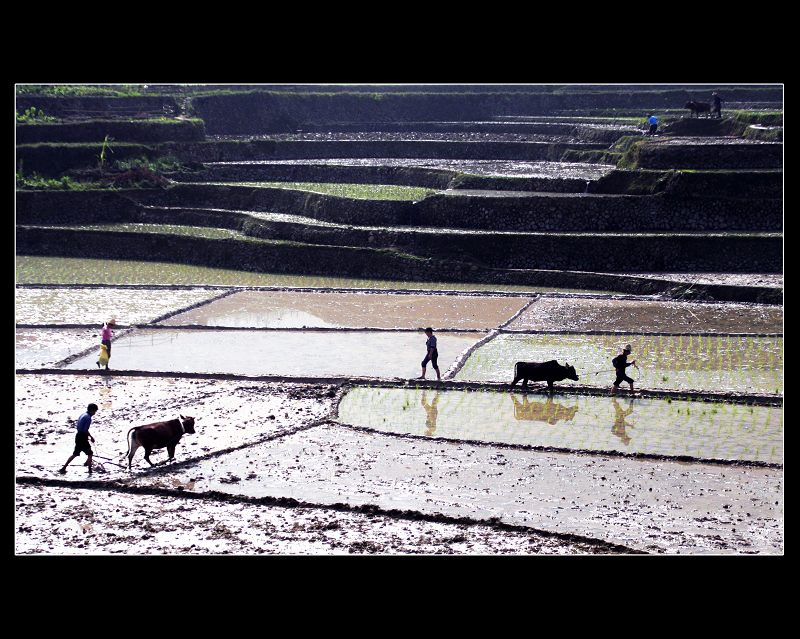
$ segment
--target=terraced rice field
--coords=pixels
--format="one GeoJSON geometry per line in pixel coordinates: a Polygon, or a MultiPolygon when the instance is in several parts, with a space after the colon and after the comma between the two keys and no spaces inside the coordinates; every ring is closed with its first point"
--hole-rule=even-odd
{"type": "Polygon", "coordinates": [[[402,435],[586,451],[612,451],[631,454],[783,463],[783,409],[779,407],[757,406],[672,400],[574,396],[559,394],[549,398],[538,394],[420,389],[356,387],[347,392],[339,406],[338,420],[344,423],[402,435]]]}
{"type": "Polygon", "coordinates": [[[634,347],[629,360],[636,360],[640,370],[629,368],[628,373],[639,387],[659,389],[781,393],[783,389],[783,337],[712,335],[640,335],[635,334],[613,335],[549,334],[527,335],[502,334],[483,345],[473,353],[454,378],[459,380],[509,382],[513,379],[514,363],[518,361],[547,361],[555,358],[561,364],[568,362],[576,366],[576,371],[581,378],[579,382],[565,381],[561,384],[611,384],[615,377],[611,361],[627,342],[634,347]]]}
{"type": "Polygon", "coordinates": [[[99,326],[113,318],[119,326],[150,322],[170,312],[206,301],[219,295],[219,291],[203,289],[179,290],[114,288],[110,287],[101,289],[57,288],[18,288],[15,292],[16,324],[95,324],[99,326]]]}
{"type": "MultiPolygon", "coordinates": [[[[343,333],[303,331],[271,332],[196,330],[161,330],[143,329],[113,342],[111,368],[147,371],[257,375],[400,377],[411,378],[420,374],[419,364],[425,355],[425,337],[424,333],[360,332],[343,333]]],[[[459,354],[482,337],[480,333],[448,333],[439,335],[439,366],[443,373],[450,366],[459,354]]],[[[90,369],[95,367],[96,352],[67,365],[69,369],[90,369]]]]}
{"type": "Polygon", "coordinates": [[[16,256],[17,284],[101,284],[255,286],[347,288],[394,289],[523,292],[561,291],[568,290],[575,292],[599,292],[590,290],[461,282],[436,282],[294,275],[263,273],[196,266],[166,262],[108,260],[52,257],[16,256]]]}
{"type": "Polygon", "coordinates": [[[165,320],[161,324],[175,326],[194,324],[209,326],[310,328],[314,327],[369,328],[412,328],[421,329],[428,325],[453,329],[490,329],[508,320],[529,301],[525,297],[465,297],[434,295],[395,295],[387,294],[261,291],[246,291],[234,294],[165,320]]]}
{"type": "Polygon", "coordinates": [[[227,185],[234,184],[240,186],[246,186],[264,188],[279,188],[306,191],[345,198],[377,200],[421,200],[435,190],[408,186],[361,184],[327,183],[275,182],[210,182],[206,184],[219,185],[227,185]]]}
{"type": "Polygon", "coordinates": [[[700,333],[783,333],[783,308],[777,306],[733,304],[704,304],[685,302],[560,298],[540,298],[506,328],[513,330],[570,331],[614,331],[635,333],[645,327],[651,332],[700,333]]]}

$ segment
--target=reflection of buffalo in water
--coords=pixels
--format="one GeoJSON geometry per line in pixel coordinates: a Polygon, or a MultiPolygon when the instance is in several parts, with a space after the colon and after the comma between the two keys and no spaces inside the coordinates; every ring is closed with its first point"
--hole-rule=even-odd
{"type": "Polygon", "coordinates": [[[578,406],[567,407],[552,401],[549,397],[546,402],[529,401],[526,395],[521,403],[516,396],[512,394],[511,396],[514,403],[514,412],[516,420],[542,421],[554,425],[561,420],[568,421],[572,420],[578,410],[578,406]]]}

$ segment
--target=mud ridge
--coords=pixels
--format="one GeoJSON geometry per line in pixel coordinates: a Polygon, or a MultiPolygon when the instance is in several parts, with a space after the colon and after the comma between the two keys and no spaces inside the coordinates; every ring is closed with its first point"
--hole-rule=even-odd
{"type": "MultiPolygon", "coordinates": [[[[15,374],[50,375],[76,375],[80,376],[105,375],[124,377],[147,377],[224,380],[238,380],[250,382],[270,382],[279,383],[345,385],[375,387],[409,387],[445,390],[459,390],[531,393],[546,394],[547,383],[537,384],[525,390],[512,388],[507,382],[477,382],[444,380],[440,381],[398,378],[336,377],[251,376],[226,373],[194,373],[124,370],[105,371],[51,368],[27,369],[17,368],[15,374]]],[[[638,389],[635,398],[669,398],[683,400],[746,404],[757,406],[783,406],[783,395],[704,391],[691,389],[683,390],[658,390],[638,389]]],[[[553,385],[558,395],[575,395],[606,396],[610,392],[608,386],[586,386],[582,387],[553,385]]],[[[618,396],[626,398],[627,392],[618,396]]]]}
{"type": "Polygon", "coordinates": [[[521,533],[535,534],[569,543],[581,543],[593,546],[604,552],[630,554],[650,554],[645,551],[595,538],[569,533],[564,533],[505,523],[496,517],[481,520],[467,517],[457,517],[447,516],[439,513],[429,514],[411,510],[384,509],[376,505],[368,504],[355,506],[343,503],[321,504],[300,501],[293,498],[281,497],[251,497],[211,491],[200,494],[183,490],[154,487],[129,486],[116,481],[107,483],[93,480],[74,481],[23,476],[16,478],[16,484],[95,490],[113,490],[119,492],[140,495],[151,495],[174,498],[183,498],[228,503],[290,508],[301,508],[327,510],[388,517],[395,519],[470,526],[487,526],[497,530],[521,533]]]}
{"type": "Polygon", "coordinates": [[[478,341],[474,344],[463,351],[456,359],[442,377],[446,381],[450,381],[461,369],[466,363],[473,352],[487,343],[499,335],[500,333],[498,329],[492,329],[486,336],[478,341]]]}
{"type": "MultiPolygon", "coordinates": [[[[167,325],[145,324],[117,325],[119,329],[125,328],[134,329],[229,331],[294,332],[298,331],[311,332],[420,332],[422,328],[393,327],[391,328],[381,327],[257,327],[205,325],[199,324],[167,325]]],[[[556,330],[487,328],[437,328],[436,333],[484,333],[488,331],[495,331],[500,334],[551,335],[631,335],[632,331],[592,330],[583,330],[568,329],[556,330]]],[[[668,332],[637,330],[635,335],[652,336],[675,336],[754,337],[784,337],[784,333],[737,333],[692,331],[694,332],[668,332]]],[[[21,329],[87,329],[96,328],[96,324],[37,324],[17,323],[14,328],[21,329]]],[[[181,310],[168,316],[185,312],[181,310]]]]}
{"type": "Polygon", "coordinates": [[[396,438],[412,440],[435,441],[441,443],[477,446],[487,448],[498,448],[586,456],[619,457],[640,460],[699,463],[713,465],[783,469],[783,464],[755,461],[696,458],[691,456],[675,456],[647,453],[627,453],[610,450],[595,450],[564,448],[523,444],[513,444],[498,442],[489,442],[451,438],[445,438],[423,435],[404,434],[385,431],[368,427],[349,424],[342,422],[336,422],[336,424],[356,431],[396,438]]]}

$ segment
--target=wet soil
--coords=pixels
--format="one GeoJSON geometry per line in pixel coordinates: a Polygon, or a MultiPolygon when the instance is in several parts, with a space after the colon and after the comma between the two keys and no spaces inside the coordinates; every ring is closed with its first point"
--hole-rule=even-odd
{"type": "Polygon", "coordinates": [[[631,273],[630,275],[636,277],[643,277],[672,280],[690,283],[703,284],[718,284],[742,286],[758,286],[783,287],[783,274],[710,273],[631,273]]]}
{"type": "Polygon", "coordinates": [[[313,293],[244,291],[164,320],[161,324],[174,326],[187,325],[250,327],[288,327],[415,328],[420,329],[430,325],[436,329],[489,329],[501,324],[510,318],[528,302],[527,298],[432,296],[349,293],[313,293]]]}
{"type": "MultiPolygon", "coordinates": [[[[373,505],[385,510],[412,510],[430,514],[472,518],[477,522],[492,520],[616,543],[644,552],[694,554],[729,552],[782,553],[783,533],[783,469],[742,468],[511,450],[502,451],[461,443],[407,439],[355,431],[336,424],[325,424],[305,431],[183,467],[180,476],[194,482],[194,490],[255,497],[267,495],[325,504],[373,505]]],[[[155,480],[140,474],[132,480],[135,486],[148,486],[155,480]]]]}
{"type": "Polygon", "coordinates": [[[783,333],[783,307],[736,304],[708,304],[650,301],[540,298],[509,325],[508,329],[577,331],[586,330],[637,332],[645,326],[651,331],[657,332],[726,333],[783,333]]]}
{"type": "Polygon", "coordinates": [[[124,288],[86,289],[20,288],[15,291],[15,306],[16,324],[95,324],[100,328],[104,322],[114,318],[118,325],[128,325],[152,321],[173,310],[188,306],[219,295],[218,291],[204,289],[172,291],[166,296],[163,290],[140,288],[136,289],[124,288]]]}
{"type": "MultiPolygon", "coordinates": [[[[320,508],[284,507],[185,499],[175,496],[139,496],[105,490],[86,490],[59,487],[18,485],[16,489],[16,518],[15,552],[22,555],[273,555],[394,555],[437,554],[458,555],[593,554],[612,551],[594,544],[572,541],[524,530],[510,531],[493,526],[440,523],[320,508]]],[[[182,485],[180,479],[174,479],[178,489],[182,485]]]]}

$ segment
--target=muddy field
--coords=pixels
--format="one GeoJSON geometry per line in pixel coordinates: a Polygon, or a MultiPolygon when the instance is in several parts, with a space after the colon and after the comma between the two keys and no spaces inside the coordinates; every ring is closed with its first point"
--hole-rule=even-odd
{"type": "MultiPolygon", "coordinates": [[[[749,373],[764,376],[763,385],[782,385],[782,336],[732,336],[724,333],[738,327],[760,332],[783,322],[774,307],[688,304],[612,298],[396,294],[379,292],[185,290],[181,296],[134,288],[113,290],[127,316],[145,322],[162,321],[170,326],[117,332],[109,374],[95,369],[98,328],[38,328],[34,325],[97,321],[90,301],[106,291],[64,288],[23,294],[22,315],[34,326],[17,329],[17,368],[62,367],[64,374],[18,373],[15,387],[16,553],[21,554],[781,554],[783,550],[783,412],[781,406],[584,396],[544,396],[538,387],[527,393],[443,391],[413,387],[373,388],[358,376],[379,380],[417,376],[425,345],[418,318],[438,328],[441,370],[468,377],[489,365],[504,380],[510,358],[525,353],[525,347],[487,359],[485,350],[522,340],[551,340],[548,352],[562,360],[558,345],[619,342],[620,336],[568,334],[535,335],[498,332],[503,326],[551,324],[560,316],[563,329],[586,315],[601,325],[605,310],[611,322],[633,317],[640,327],[693,329],[692,316],[702,317],[704,335],[626,335],[655,363],[679,354],[679,370],[727,370],[734,356],[746,359],[749,373]],[[164,449],[154,451],[150,468],[139,450],[128,472],[126,435],[131,427],[180,415],[196,417],[196,434],[184,435],[170,463],[164,449]],[[91,477],[79,456],[62,476],[57,471],[72,452],[75,421],[90,401],[100,406],[92,426],[96,463],[91,477]],[[88,347],[90,354],[69,363],[62,357],[88,347]],[[258,381],[252,375],[287,375],[286,381],[258,381]],[[118,375],[114,371],[161,371],[150,376],[118,375]],[[323,382],[290,381],[300,375],[318,376],[323,382]],[[174,376],[177,371],[199,372],[197,379],[174,376]]],[[[640,386],[656,388],[670,385],[649,377],[640,386]]]]}

